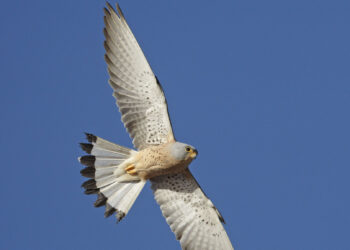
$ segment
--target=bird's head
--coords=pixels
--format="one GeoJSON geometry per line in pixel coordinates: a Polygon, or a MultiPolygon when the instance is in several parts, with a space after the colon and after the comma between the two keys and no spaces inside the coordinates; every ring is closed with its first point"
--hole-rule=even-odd
{"type": "Polygon", "coordinates": [[[170,150],[171,154],[176,160],[183,161],[191,161],[196,158],[196,157],[198,154],[198,152],[193,146],[179,142],[175,142],[170,146],[170,150]]]}

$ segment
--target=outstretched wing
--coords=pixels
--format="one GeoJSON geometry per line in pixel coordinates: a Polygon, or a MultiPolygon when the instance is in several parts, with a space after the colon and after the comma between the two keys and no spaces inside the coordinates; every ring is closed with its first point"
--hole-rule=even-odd
{"type": "Polygon", "coordinates": [[[187,169],[184,173],[162,176],[151,179],[152,184],[152,188],[154,192],[155,198],[161,209],[164,217],[177,238],[180,242],[182,249],[195,250],[195,249],[202,250],[223,250],[234,249],[221,222],[224,222],[222,217],[211,201],[206,196],[190,172],[187,169]]]}
{"type": "Polygon", "coordinates": [[[122,116],[122,120],[133,141],[134,146],[140,150],[152,145],[157,145],[172,141],[174,140],[171,124],[168,114],[167,105],[165,97],[161,87],[156,77],[152,71],[140,47],[130,29],[118,5],[117,4],[118,16],[112,6],[107,3],[108,10],[105,7],[105,15],[104,19],[105,25],[104,31],[105,39],[104,45],[106,50],[105,59],[108,66],[108,71],[110,76],[109,83],[114,91],[114,96],[122,116]]]}

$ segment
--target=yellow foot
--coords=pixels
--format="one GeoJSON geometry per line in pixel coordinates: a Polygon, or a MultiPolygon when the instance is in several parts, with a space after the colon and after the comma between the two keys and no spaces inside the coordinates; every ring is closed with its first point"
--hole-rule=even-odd
{"type": "Polygon", "coordinates": [[[137,170],[136,172],[134,164],[131,164],[125,168],[126,173],[130,174],[131,175],[137,175],[137,170]]]}

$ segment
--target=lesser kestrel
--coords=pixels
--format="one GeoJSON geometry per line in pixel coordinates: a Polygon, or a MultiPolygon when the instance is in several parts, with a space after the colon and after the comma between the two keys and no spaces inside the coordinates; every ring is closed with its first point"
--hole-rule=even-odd
{"type": "Polygon", "coordinates": [[[118,15],[108,3],[105,9],[104,23],[105,47],[106,52],[105,57],[110,78],[109,83],[113,89],[117,104],[121,113],[123,122],[133,141],[136,151],[113,143],[91,134],[87,134],[88,143],[81,143],[82,149],[90,155],[79,157],[80,162],[87,167],[80,171],[82,175],[90,179],[83,183],[86,194],[97,194],[96,207],[105,205],[105,216],[107,217],[115,213],[118,221],[125,217],[148,180],[152,183],[155,198],[158,203],[167,222],[179,241],[183,249],[214,250],[223,250],[234,249],[222,225],[223,218],[211,201],[204,193],[192,175],[188,167],[192,160],[196,158],[198,152],[193,146],[175,141],[168,113],[166,100],[159,81],[152,71],[141,49],[129,27],[119,6],[117,5],[118,15]]]}

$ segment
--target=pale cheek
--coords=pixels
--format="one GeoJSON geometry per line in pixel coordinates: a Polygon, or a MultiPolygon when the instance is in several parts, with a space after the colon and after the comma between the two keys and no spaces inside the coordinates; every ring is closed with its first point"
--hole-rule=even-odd
{"type": "Polygon", "coordinates": [[[172,154],[173,158],[174,158],[178,161],[180,161],[184,160],[187,154],[182,152],[183,151],[177,150],[173,150],[172,154]]]}

